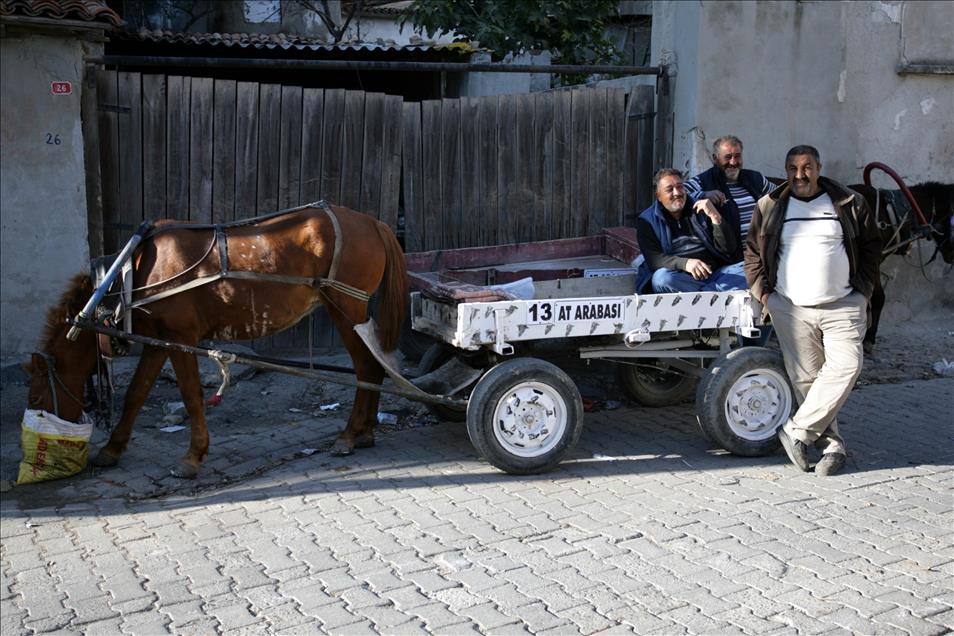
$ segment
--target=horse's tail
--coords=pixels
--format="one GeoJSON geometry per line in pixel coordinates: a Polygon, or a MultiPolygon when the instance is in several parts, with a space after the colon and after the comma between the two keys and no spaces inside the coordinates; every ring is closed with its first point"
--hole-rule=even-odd
{"type": "Polygon", "coordinates": [[[379,288],[378,321],[379,334],[382,346],[385,351],[391,351],[397,348],[408,299],[408,291],[405,256],[396,236],[388,225],[378,221],[377,229],[384,245],[386,260],[382,282],[379,288]]]}

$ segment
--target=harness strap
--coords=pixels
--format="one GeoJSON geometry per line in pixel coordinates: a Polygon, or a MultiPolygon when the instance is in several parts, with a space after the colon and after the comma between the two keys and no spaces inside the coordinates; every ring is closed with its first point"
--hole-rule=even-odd
{"type": "MultiPolygon", "coordinates": [[[[225,227],[234,227],[238,224],[217,224],[210,226],[214,231],[215,237],[213,243],[217,246],[220,262],[220,271],[212,275],[199,277],[183,284],[129,304],[129,309],[141,307],[176,294],[224,279],[251,280],[297,285],[304,285],[316,288],[330,288],[367,303],[371,295],[358,288],[340,281],[336,278],[342,250],[341,231],[340,224],[331,207],[323,200],[293,210],[309,207],[320,207],[328,216],[332,223],[335,237],[335,243],[332,260],[327,277],[314,278],[257,272],[228,270],[228,259],[227,237],[224,231],[225,227]]],[[[258,221],[288,213],[287,210],[262,217],[258,217],[258,221]]],[[[198,226],[182,223],[181,227],[194,229],[198,226]]],[[[170,229],[174,226],[165,226],[161,229],[170,229]]]]}

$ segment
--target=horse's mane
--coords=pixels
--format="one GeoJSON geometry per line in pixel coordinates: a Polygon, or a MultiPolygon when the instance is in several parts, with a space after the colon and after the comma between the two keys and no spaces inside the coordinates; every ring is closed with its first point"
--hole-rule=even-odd
{"type": "Polygon", "coordinates": [[[50,308],[47,314],[46,321],[40,341],[40,350],[49,353],[49,349],[55,340],[68,326],[66,320],[75,316],[83,307],[93,291],[93,286],[89,274],[77,274],[71,280],[66,290],[55,305],[50,308]]]}

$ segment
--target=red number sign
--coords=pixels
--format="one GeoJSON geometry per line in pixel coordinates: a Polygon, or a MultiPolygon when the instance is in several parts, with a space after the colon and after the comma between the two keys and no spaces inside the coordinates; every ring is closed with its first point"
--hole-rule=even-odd
{"type": "Polygon", "coordinates": [[[72,92],[72,86],[71,82],[67,81],[52,81],[51,84],[51,93],[55,95],[70,95],[72,92]]]}

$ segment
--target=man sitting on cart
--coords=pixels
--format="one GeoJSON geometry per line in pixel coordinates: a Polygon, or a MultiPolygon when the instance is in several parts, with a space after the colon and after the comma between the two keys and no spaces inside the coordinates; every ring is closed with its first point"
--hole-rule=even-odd
{"type": "Polygon", "coordinates": [[[637,237],[643,260],[637,273],[636,291],[642,294],[651,290],[658,293],[742,290],[747,289],[742,263],[734,262],[733,256],[738,248],[737,229],[725,221],[710,199],[694,201],[686,192],[681,172],[668,168],[657,172],[653,180],[656,196],[654,204],[642,212],[637,220],[637,237]]]}

